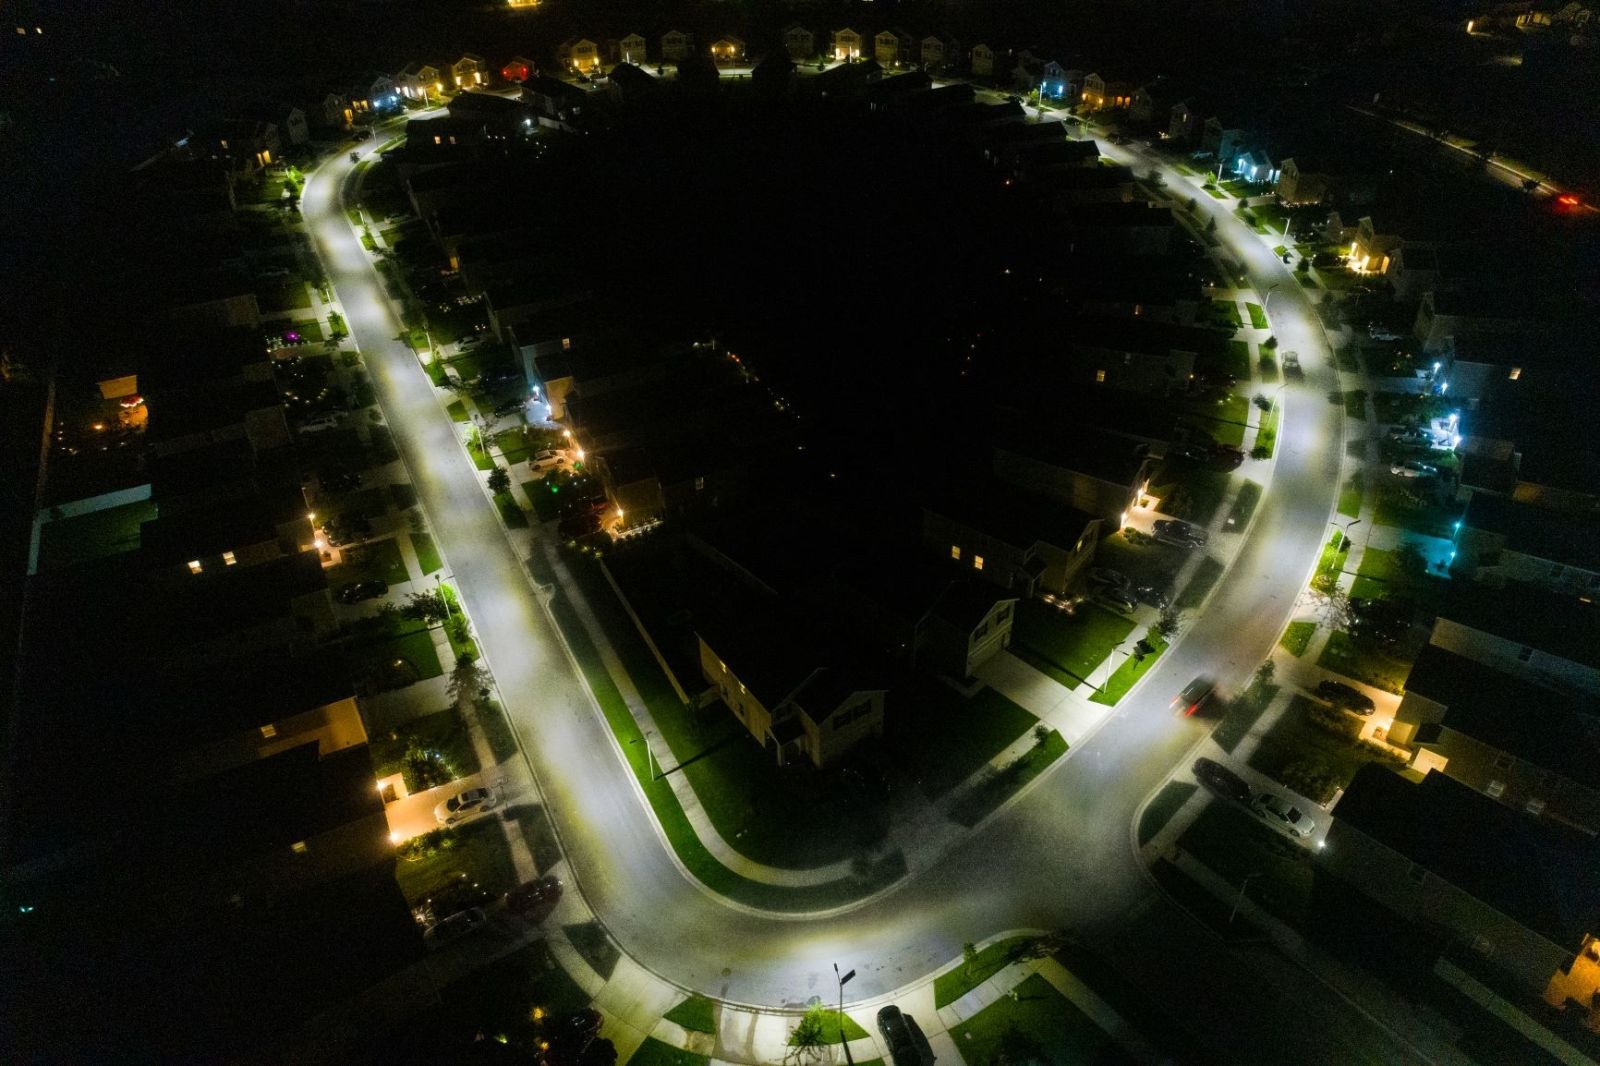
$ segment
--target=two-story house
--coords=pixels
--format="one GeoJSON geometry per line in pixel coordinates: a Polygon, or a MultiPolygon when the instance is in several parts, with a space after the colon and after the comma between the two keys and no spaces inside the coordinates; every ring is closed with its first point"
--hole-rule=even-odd
{"type": "Polygon", "coordinates": [[[980,42],[971,48],[970,59],[970,71],[975,77],[989,78],[995,75],[997,60],[995,50],[987,44],[980,42]]]}
{"type": "Polygon", "coordinates": [[[1322,204],[1327,201],[1332,191],[1332,177],[1327,170],[1303,155],[1287,157],[1282,162],[1275,192],[1280,201],[1287,205],[1293,206],[1322,204]]]}
{"type": "Polygon", "coordinates": [[[1502,669],[1509,674],[1560,689],[1600,695],[1600,611],[1590,597],[1509,582],[1497,587],[1470,581],[1452,581],[1434,624],[1430,642],[1457,654],[1502,669]]]}
{"type": "Polygon", "coordinates": [[[1173,104],[1170,109],[1167,128],[1167,139],[1175,145],[1185,147],[1198,145],[1202,138],[1205,124],[1211,113],[1208,103],[1195,96],[1189,96],[1173,104]]]}
{"type": "Polygon", "coordinates": [[[848,27],[835,30],[832,34],[832,55],[835,60],[841,62],[849,62],[862,58],[864,54],[863,50],[864,38],[860,32],[848,27]]]}
{"type": "Polygon", "coordinates": [[[923,69],[931,73],[943,73],[955,67],[959,61],[960,50],[958,45],[953,39],[941,34],[935,34],[924,37],[920,42],[920,62],[923,69]]]}
{"type": "Polygon", "coordinates": [[[1418,772],[1441,772],[1501,802],[1534,815],[1546,815],[1589,832],[1600,831],[1600,709],[1595,700],[1558,691],[1428,644],[1417,657],[1388,737],[1389,742],[1416,749],[1409,765],[1418,772]]]}
{"type": "Polygon", "coordinates": [[[712,42],[709,52],[713,61],[719,65],[734,65],[744,63],[746,56],[745,43],[739,38],[730,35],[719,38],[712,42]]]}
{"type": "Polygon", "coordinates": [[[894,69],[902,66],[911,65],[914,61],[916,43],[910,34],[897,28],[880,30],[873,38],[874,58],[884,69],[894,69]]]}
{"type": "Polygon", "coordinates": [[[852,559],[835,568],[830,576],[826,595],[835,617],[904,664],[963,680],[974,677],[979,666],[1010,645],[1017,596],[986,582],[974,580],[930,560],[910,560],[878,555],[852,559]]]}
{"type": "Polygon", "coordinates": [[[620,63],[630,63],[636,65],[642,65],[648,62],[646,37],[637,33],[630,33],[614,41],[610,50],[610,60],[613,64],[620,63]]]}
{"type": "Polygon", "coordinates": [[[693,35],[684,31],[670,30],[662,35],[660,47],[661,61],[667,63],[679,63],[693,54],[694,42],[693,35]]]}
{"type": "Polygon", "coordinates": [[[453,87],[459,91],[487,87],[491,72],[487,61],[482,57],[468,52],[450,65],[450,74],[453,87]]]}
{"type": "Polygon", "coordinates": [[[1509,580],[1579,595],[1600,594],[1600,513],[1579,514],[1558,512],[1503,497],[1479,493],[1473,496],[1456,526],[1454,559],[1451,564],[1453,576],[1497,583],[1509,580]]]}
{"type": "Polygon", "coordinates": [[[600,51],[598,43],[587,38],[573,37],[562,41],[557,48],[557,63],[563,70],[588,75],[600,67],[600,51]]]}
{"type": "Polygon", "coordinates": [[[1100,538],[1101,518],[1051,498],[1017,488],[996,478],[953,486],[944,496],[923,506],[922,538],[925,550],[935,559],[946,560],[977,578],[1026,598],[1045,592],[1062,595],[1075,583],[1092,560],[1100,538]]]}
{"type": "Polygon", "coordinates": [[[797,23],[791,23],[782,30],[783,46],[790,59],[797,63],[809,61],[817,55],[815,34],[808,28],[797,23]]]}
{"type": "Polygon", "coordinates": [[[1088,74],[1084,77],[1081,101],[1082,108],[1092,111],[1130,107],[1133,101],[1134,88],[1128,81],[1108,80],[1096,72],[1088,74]]]}
{"type": "Polygon", "coordinates": [[[993,449],[993,469],[996,476],[1022,490],[1049,496],[1075,509],[1098,517],[1109,529],[1121,529],[1141,495],[1147,491],[1154,461],[1147,446],[1117,434],[1071,423],[1046,425],[1023,417],[1005,419],[998,428],[993,449]]]}
{"type": "Polygon", "coordinates": [[[425,62],[408,64],[395,78],[396,90],[411,101],[426,102],[431,92],[436,97],[443,92],[444,87],[440,67],[425,62]]]}

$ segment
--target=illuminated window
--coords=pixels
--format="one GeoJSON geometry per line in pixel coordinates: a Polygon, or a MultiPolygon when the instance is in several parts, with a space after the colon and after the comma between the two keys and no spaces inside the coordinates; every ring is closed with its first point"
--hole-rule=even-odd
{"type": "Polygon", "coordinates": [[[234,552],[230,551],[226,551],[221,555],[226,566],[232,566],[236,564],[236,557],[234,552]]]}
{"type": "Polygon", "coordinates": [[[1512,367],[1508,374],[1508,379],[1514,381],[1519,380],[1522,369],[1521,367],[1512,367]]]}
{"type": "Polygon", "coordinates": [[[1106,379],[1106,371],[1103,369],[1097,369],[1095,373],[1095,379],[1097,383],[1103,383],[1106,379]]]}
{"type": "Polygon", "coordinates": [[[259,727],[259,731],[264,739],[273,739],[277,734],[277,730],[274,724],[267,724],[259,727]]]}
{"type": "Polygon", "coordinates": [[[297,841],[291,845],[292,852],[299,854],[303,854],[307,853],[308,849],[307,843],[304,841],[297,841]]]}
{"type": "Polygon", "coordinates": [[[190,560],[187,565],[191,574],[200,574],[202,571],[202,563],[198,560],[190,560]]]}
{"type": "Polygon", "coordinates": [[[950,549],[950,555],[953,560],[960,560],[961,556],[961,548],[957,545],[952,545],[950,549]]]}
{"type": "Polygon", "coordinates": [[[973,565],[975,570],[982,570],[984,567],[984,558],[980,555],[974,555],[973,560],[973,565]]]}
{"type": "Polygon", "coordinates": [[[695,491],[700,492],[704,490],[705,486],[705,480],[704,476],[696,476],[694,480],[695,491]]]}
{"type": "Polygon", "coordinates": [[[572,345],[571,337],[563,337],[561,342],[563,351],[570,350],[572,345]]]}
{"type": "Polygon", "coordinates": [[[433,139],[436,145],[442,145],[442,137],[439,135],[435,135],[433,139]]]}

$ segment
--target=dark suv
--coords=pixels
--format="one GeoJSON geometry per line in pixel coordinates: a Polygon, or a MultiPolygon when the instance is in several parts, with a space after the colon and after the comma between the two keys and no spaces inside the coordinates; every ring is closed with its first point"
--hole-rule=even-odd
{"type": "Polygon", "coordinates": [[[1375,709],[1374,701],[1363,693],[1349,685],[1331,680],[1324,680],[1317,685],[1317,695],[1328,702],[1362,716],[1371,715],[1375,709]]]}
{"type": "Polygon", "coordinates": [[[924,1055],[921,1042],[914,1031],[914,1023],[910,1017],[903,1014],[897,1006],[889,1005],[879,1011],[877,1017],[878,1026],[895,1066],[929,1066],[932,1057],[924,1055]]]}

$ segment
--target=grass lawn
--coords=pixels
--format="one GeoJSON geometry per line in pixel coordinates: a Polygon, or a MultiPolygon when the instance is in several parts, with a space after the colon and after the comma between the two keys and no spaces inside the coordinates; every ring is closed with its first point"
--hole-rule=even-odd
{"type": "Polygon", "coordinates": [[[315,320],[299,320],[293,323],[293,330],[298,333],[303,340],[309,343],[320,343],[325,339],[321,324],[315,320]]]}
{"type": "Polygon", "coordinates": [[[267,314],[305,309],[311,306],[310,294],[305,282],[291,281],[281,285],[265,284],[257,292],[258,305],[261,312],[267,314]]]}
{"type": "Polygon", "coordinates": [[[376,777],[382,778],[397,772],[405,772],[407,790],[414,792],[430,787],[426,782],[419,782],[402,761],[409,745],[413,739],[422,750],[436,752],[454,780],[476,773],[480,767],[468,733],[459,711],[452,707],[444,710],[420,716],[404,723],[388,733],[371,737],[368,745],[376,777]]]}
{"type": "Polygon", "coordinates": [[[937,976],[934,984],[935,1008],[941,1008],[956,1001],[1014,961],[1021,949],[1034,939],[1029,936],[1019,936],[998,941],[983,948],[970,963],[964,962],[937,976]]]}
{"type": "Polygon", "coordinates": [[[1228,473],[1186,464],[1169,464],[1164,462],[1152,478],[1152,486],[1148,494],[1161,500],[1160,510],[1164,513],[1202,525],[1208,525],[1219,509],[1230,485],[1231,477],[1228,473]]]}
{"type": "Polygon", "coordinates": [[[1134,622],[1093,603],[1082,604],[1070,615],[1038,600],[1025,600],[1019,603],[1013,634],[1013,648],[1037,666],[1041,662],[1049,667],[1046,672],[1068,686],[1073,686],[1085,679],[1133,629],[1134,622]]]}
{"type": "Polygon", "coordinates": [[[532,506],[537,520],[543,522],[555,519],[558,515],[556,494],[551,491],[551,486],[544,477],[521,481],[521,488],[532,506]]]}
{"type": "Polygon", "coordinates": [[[620,956],[620,951],[597,921],[564,926],[563,930],[574,948],[601,976],[609,979],[620,956]]]}
{"type": "Polygon", "coordinates": [[[944,684],[920,674],[890,694],[889,749],[893,759],[920,783],[920,788],[931,801],[940,798],[979,770],[991,759],[1037,724],[1036,718],[999,692],[985,686],[969,699],[944,684]],[[916,723],[911,729],[896,728],[895,722],[916,723]]]}
{"type": "Polygon", "coordinates": [[[1347,480],[1341,490],[1338,503],[1338,513],[1350,518],[1354,518],[1359,516],[1364,493],[1365,481],[1363,472],[1357,471],[1347,480]]]}
{"type": "Polygon", "coordinates": [[[1252,327],[1258,329],[1268,329],[1269,325],[1267,314],[1261,306],[1253,302],[1247,302],[1245,306],[1250,318],[1252,327]]]}
{"type": "Polygon", "coordinates": [[[530,455],[529,437],[523,428],[512,428],[495,434],[495,443],[503,453],[507,464],[515,466],[526,462],[530,455]]]}
{"type": "Polygon", "coordinates": [[[1345,631],[1335,631],[1330,636],[1328,643],[1318,660],[1319,666],[1364,682],[1389,692],[1401,693],[1411,665],[1380,650],[1359,644],[1345,631]]]}
{"type": "Polygon", "coordinates": [[[1228,196],[1213,186],[1205,186],[1204,191],[1216,200],[1227,200],[1228,196]]]}
{"type": "Polygon", "coordinates": [[[1142,661],[1136,661],[1130,654],[1113,673],[1102,689],[1091,696],[1091,702],[1114,707],[1131,688],[1155,663],[1167,646],[1166,642],[1153,626],[1146,634],[1144,638],[1155,650],[1154,654],[1147,654],[1142,661]]]}
{"type": "Polygon", "coordinates": [[[481,471],[493,470],[495,464],[492,458],[479,442],[476,434],[467,441],[466,447],[476,468],[481,471]]]}
{"type": "Polygon", "coordinates": [[[1329,592],[1337,582],[1345,559],[1345,552],[1339,548],[1344,538],[1342,533],[1336,531],[1322,550],[1317,567],[1312,579],[1312,586],[1320,591],[1329,592]]]}
{"type": "Polygon", "coordinates": [[[1280,690],[1274,685],[1263,686],[1253,682],[1251,686],[1228,703],[1223,713],[1222,720],[1212,734],[1212,739],[1225,751],[1231,753],[1240,741],[1249,733],[1280,690]]]}
{"type": "MultiPolygon", "coordinates": [[[[439,990],[443,1014],[466,1035],[481,1032],[506,1035],[515,1043],[524,1047],[536,1038],[537,1028],[529,1016],[531,1006],[541,1006],[550,1016],[559,1017],[585,1007],[591,999],[554,960],[545,941],[536,941],[462,977],[439,990]]],[[[430,1012],[424,1023],[430,1036],[438,1033],[438,1018],[430,1012]]]]}
{"type": "Polygon", "coordinates": [[[1309,621],[1295,621],[1289,623],[1284,634],[1280,639],[1279,645],[1296,657],[1302,656],[1308,648],[1310,641],[1316,630],[1316,623],[1309,621]]]}
{"type": "Polygon", "coordinates": [[[1461,515],[1461,506],[1450,500],[1442,502],[1426,491],[1413,495],[1407,487],[1388,481],[1378,484],[1375,497],[1373,520],[1377,524],[1393,526],[1426,535],[1447,538],[1452,535],[1454,521],[1461,515]]]}
{"type": "Polygon", "coordinates": [[[713,1034],[717,1031],[715,1016],[715,1003],[705,996],[693,995],[670,1010],[663,1017],[689,1031],[713,1034]]]}
{"type": "Polygon", "coordinates": [[[1366,391],[1357,389],[1342,392],[1342,399],[1347,417],[1366,421],[1366,391]]]}
{"type": "Polygon", "coordinates": [[[396,863],[396,879],[408,901],[414,905],[461,879],[492,895],[501,894],[519,884],[508,845],[497,816],[486,816],[452,829],[445,835],[454,841],[451,846],[414,860],[402,858],[396,863]]]}
{"type": "Polygon", "coordinates": [[[1281,406],[1275,402],[1263,415],[1256,437],[1253,452],[1259,452],[1263,458],[1270,458],[1275,450],[1276,436],[1281,414],[1281,406]]]}
{"type": "Polygon", "coordinates": [[[413,532],[408,534],[414,552],[418,559],[420,567],[424,575],[430,575],[442,569],[442,561],[433,539],[430,534],[413,532]]]}
{"type": "Polygon", "coordinates": [[[463,400],[457,399],[450,401],[446,408],[448,414],[455,423],[465,423],[470,421],[471,417],[463,400]]]}
{"type": "Polygon", "coordinates": [[[1143,846],[1153,839],[1199,788],[1195,782],[1173,780],[1167,782],[1141,813],[1137,834],[1138,843],[1143,846]]]}
{"type": "Polygon", "coordinates": [[[847,1014],[843,1017],[843,1027],[839,1023],[839,1017],[836,1011],[829,1011],[823,1021],[821,1031],[823,1044],[839,1044],[847,1040],[853,1041],[867,1037],[867,1032],[847,1014]]]}
{"type": "Polygon", "coordinates": [[[508,528],[519,529],[528,527],[529,523],[527,517],[509,491],[495,494],[494,501],[500,513],[508,528]]]}
{"type": "MultiPolygon", "coordinates": [[[[1202,424],[1202,428],[1220,443],[1237,448],[1242,444],[1248,417],[1249,405],[1245,397],[1237,394],[1228,394],[1215,400],[1203,401],[1190,406],[1189,410],[1202,424]]],[[[1244,378],[1248,379],[1248,367],[1246,363],[1244,378]]]]}
{"type": "Polygon", "coordinates": [[[1040,1059],[1051,1064],[1108,1063],[1127,1060],[1110,1036],[1038,974],[1033,974],[1017,986],[1015,999],[1003,997],[950,1031],[961,1054],[968,1063],[989,1063],[995,1061],[1009,1031],[1015,1029],[1036,1041],[1042,1052],[1040,1059]]]}
{"type": "Polygon", "coordinates": [[[350,504],[344,510],[354,508],[370,519],[377,519],[386,515],[390,501],[390,497],[386,486],[370,486],[357,491],[350,499],[350,504]]]}
{"type": "Polygon", "coordinates": [[[444,671],[429,630],[417,630],[381,642],[350,649],[350,656],[357,673],[382,672],[385,679],[396,683],[392,687],[443,675],[444,671]]]}
{"type": "Polygon", "coordinates": [[[1228,527],[1235,532],[1243,531],[1258,504],[1262,494],[1262,486],[1250,480],[1245,480],[1240,487],[1228,517],[1228,527]]]}
{"type": "Polygon", "coordinates": [[[1235,329],[1242,328],[1243,320],[1236,301],[1214,299],[1209,303],[1208,316],[1216,320],[1232,326],[1235,329]]]}
{"type": "Polygon", "coordinates": [[[140,525],[157,517],[156,504],[149,499],[82,515],[46,522],[40,528],[39,567],[41,571],[64,567],[137,549],[140,544],[140,525]]]}
{"type": "Polygon", "coordinates": [[[1382,423],[1399,423],[1414,416],[1418,407],[1419,397],[1413,394],[1384,390],[1374,392],[1373,398],[1376,420],[1382,423]]]}
{"type": "MultiPolygon", "coordinates": [[[[1227,342],[1227,372],[1232,375],[1239,381],[1245,381],[1249,379],[1249,351],[1248,342],[1235,339],[1227,342]]],[[[1237,318],[1237,311],[1235,307],[1235,314],[1237,318]]]]}
{"type": "Polygon", "coordinates": [[[1301,272],[1297,270],[1295,274],[1296,281],[1304,288],[1309,289],[1314,289],[1318,287],[1317,281],[1307,272],[1301,272]]]}
{"type": "Polygon", "coordinates": [[[327,572],[329,587],[336,590],[350,583],[372,580],[381,580],[392,587],[411,580],[395,537],[383,539],[345,548],[342,563],[327,572]]]}
{"type": "Polygon", "coordinates": [[[1223,572],[1223,565],[1216,559],[1206,556],[1196,569],[1189,582],[1176,599],[1175,604],[1181,610],[1194,609],[1199,607],[1223,572]]]}
{"type": "Polygon", "coordinates": [[[955,821],[968,827],[975,826],[989,813],[1045,770],[1048,766],[1066,753],[1068,745],[1057,731],[1051,730],[1043,742],[1034,746],[1025,754],[1005,768],[971,789],[952,806],[948,815],[955,821]]]}
{"type": "Polygon", "coordinates": [[[1250,766],[1316,802],[1328,802],[1337,789],[1345,787],[1364,763],[1373,761],[1368,749],[1357,746],[1360,721],[1346,713],[1332,718],[1325,709],[1319,712],[1344,728],[1337,734],[1317,724],[1313,717],[1321,706],[1308,697],[1296,695],[1267,732],[1260,737],[1258,745],[1247,760],[1250,766]]]}
{"type": "Polygon", "coordinates": [[[1388,584],[1394,579],[1396,570],[1396,552],[1368,547],[1364,549],[1350,595],[1357,598],[1381,597],[1386,593],[1388,584]]]}
{"type": "Polygon", "coordinates": [[[626,1066],[707,1066],[710,1060],[708,1056],[678,1049],[652,1037],[647,1037],[630,1058],[626,1066]]]}
{"type": "Polygon", "coordinates": [[[1238,885],[1250,877],[1246,892],[1252,902],[1286,920],[1297,921],[1309,913],[1315,865],[1307,852],[1230,804],[1213,802],[1189,825],[1178,845],[1232,885],[1238,885]]]}

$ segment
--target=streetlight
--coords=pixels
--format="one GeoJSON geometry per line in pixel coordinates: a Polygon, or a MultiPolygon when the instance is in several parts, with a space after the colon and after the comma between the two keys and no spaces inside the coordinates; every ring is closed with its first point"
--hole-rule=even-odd
{"type": "Polygon", "coordinates": [[[653,734],[646,733],[629,741],[629,745],[644,743],[647,756],[647,765],[649,769],[652,781],[660,780],[662,776],[657,773],[657,766],[649,740],[653,734]]]}
{"type": "Polygon", "coordinates": [[[1245,897],[1245,891],[1248,884],[1251,880],[1257,877],[1262,876],[1261,872],[1253,872],[1244,876],[1241,882],[1238,894],[1229,917],[1228,924],[1231,925],[1235,919],[1245,897]]]}
{"type": "Polygon", "coordinates": [[[1349,532],[1354,525],[1359,524],[1364,520],[1358,517],[1343,523],[1334,523],[1343,530],[1343,540],[1341,550],[1348,551],[1349,545],[1351,540],[1349,532]]]}
{"type": "Polygon", "coordinates": [[[841,1042],[844,1047],[846,1059],[850,1066],[854,1066],[851,1054],[845,1034],[843,1003],[843,986],[856,976],[856,970],[852,969],[841,975],[837,962],[833,965],[838,983],[839,995],[839,1030],[841,1042]]]}

